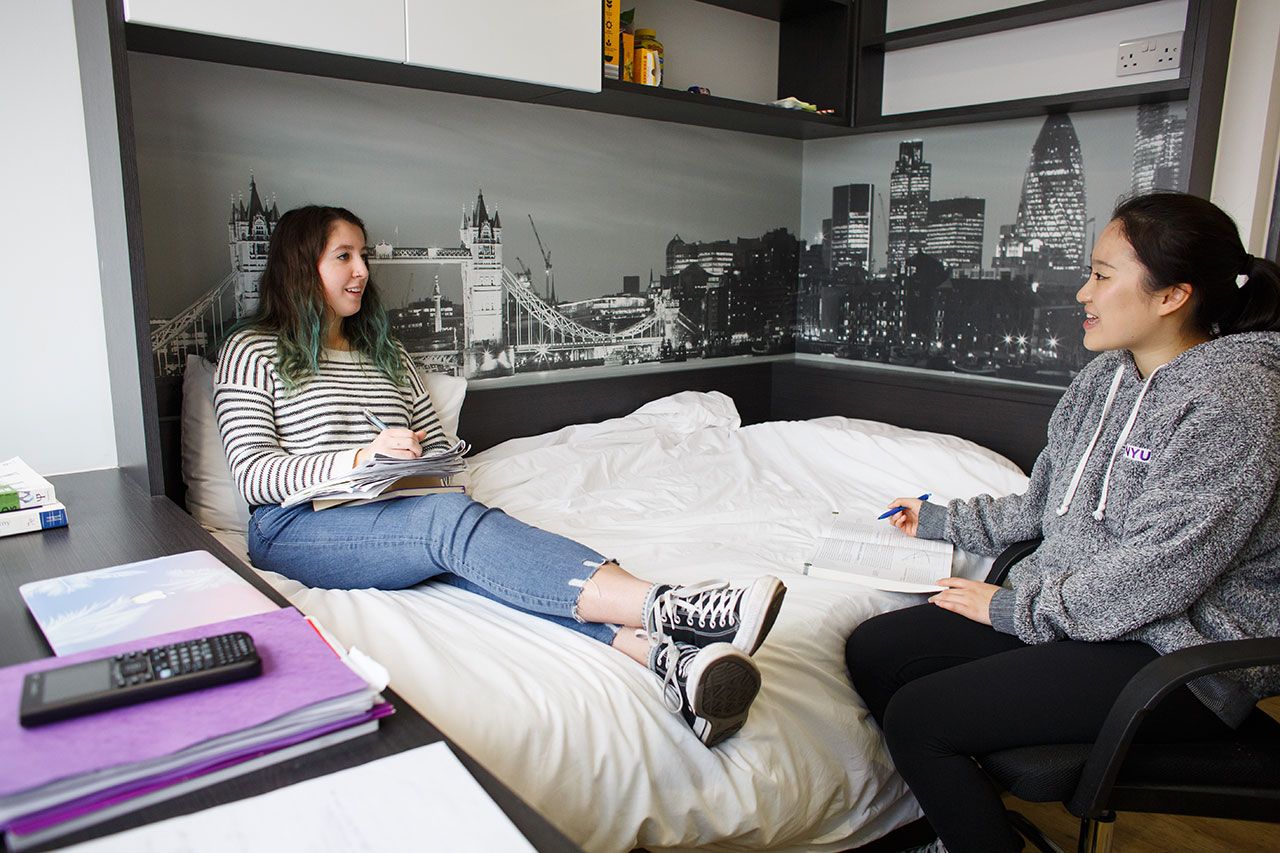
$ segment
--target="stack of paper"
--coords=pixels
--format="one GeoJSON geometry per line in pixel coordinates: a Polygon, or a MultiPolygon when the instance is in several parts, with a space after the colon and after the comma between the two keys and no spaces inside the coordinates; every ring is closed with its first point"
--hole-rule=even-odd
{"type": "Polygon", "coordinates": [[[376,498],[403,481],[433,478],[446,483],[447,478],[467,470],[463,457],[471,448],[464,440],[459,440],[447,449],[428,453],[413,459],[399,459],[377,455],[369,461],[358,466],[348,473],[332,478],[290,495],[280,506],[289,507],[308,501],[320,501],[332,499],[367,500],[376,498]]]}
{"type": "Polygon", "coordinates": [[[56,501],[54,486],[23,462],[19,457],[0,462],[0,536],[67,526],[66,506],[56,501]]]}
{"type": "MultiPolygon", "coordinates": [[[[251,635],[264,664],[262,676],[28,729],[20,726],[15,712],[0,717],[0,826],[13,850],[40,843],[177,794],[377,729],[377,720],[393,712],[374,687],[354,671],[294,608],[284,609],[147,638],[146,647],[238,630],[251,635]]],[[[0,707],[17,708],[24,674],[139,648],[142,644],[135,642],[0,669],[0,707]]]]}

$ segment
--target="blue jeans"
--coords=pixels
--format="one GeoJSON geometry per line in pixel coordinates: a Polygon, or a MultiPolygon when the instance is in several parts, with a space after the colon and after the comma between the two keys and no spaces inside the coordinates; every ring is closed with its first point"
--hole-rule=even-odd
{"type": "Polygon", "coordinates": [[[403,589],[433,578],[560,624],[606,643],[612,643],[619,626],[584,622],[577,617],[576,606],[583,584],[607,560],[595,551],[563,537],[532,527],[461,494],[445,493],[337,507],[317,512],[306,503],[288,509],[273,505],[254,507],[248,529],[249,556],[256,567],[280,573],[311,587],[341,589],[403,589]]]}

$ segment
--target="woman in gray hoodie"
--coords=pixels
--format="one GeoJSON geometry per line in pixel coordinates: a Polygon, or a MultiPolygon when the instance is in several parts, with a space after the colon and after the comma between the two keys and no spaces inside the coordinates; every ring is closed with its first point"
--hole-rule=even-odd
{"type": "MultiPolygon", "coordinates": [[[[1160,654],[1209,642],[1280,634],[1280,266],[1246,253],[1232,219],[1210,202],[1185,194],[1157,193],[1122,202],[1094,247],[1090,275],[1076,295],[1084,310],[1084,346],[1100,354],[1072,381],[1051,418],[1047,445],[1035,463],[1026,493],[934,504],[899,497],[891,523],[912,536],[948,540],[966,550],[994,556],[1013,542],[1043,537],[1039,549],[1012,569],[1008,588],[948,577],[927,604],[886,614],[864,622],[847,641],[846,660],[855,687],[884,732],[890,753],[948,851],[1022,850],[998,795],[971,756],[1023,745],[1091,742],[1127,679],[1160,654]]],[[[1198,679],[1169,697],[1148,716],[1140,740],[1212,740],[1250,721],[1258,698],[1280,692],[1278,668],[1258,668],[1198,679]]]]}

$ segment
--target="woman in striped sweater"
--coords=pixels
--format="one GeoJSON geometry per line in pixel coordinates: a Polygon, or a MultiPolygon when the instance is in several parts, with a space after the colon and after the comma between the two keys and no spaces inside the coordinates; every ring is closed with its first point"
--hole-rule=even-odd
{"type": "Polygon", "coordinates": [[[252,509],[247,537],[252,563],[315,587],[399,589],[430,580],[452,584],[573,629],[614,647],[656,673],[666,707],[680,714],[708,747],[739,729],[761,684],[751,657],[775,621],[785,590],[778,578],[764,577],[743,588],[714,581],[686,587],[643,582],[591,548],[528,525],[461,494],[435,494],[313,511],[307,503],[281,508],[288,495],[350,469],[377,454],[407,459],[448,443],[428,394],[404,348],[392,336],[365,261],[366,234],[361,220],[345,208],[307,206],[284,213],[275,227],[259,287],[260,308],[234,329],[218,351],[214,406],[233,477],[252,509]],[[380,431],[369,426],[364,412],[374,411],[389,427],[380,431]]]}

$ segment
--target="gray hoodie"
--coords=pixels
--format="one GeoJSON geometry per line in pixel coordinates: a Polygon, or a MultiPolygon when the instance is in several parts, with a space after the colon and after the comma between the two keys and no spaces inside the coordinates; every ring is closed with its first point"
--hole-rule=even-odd
{"type": "MultiPolygon", "coordinates": [[[[1112,351],[1095,358],[1066,390],[1051,419],[1047,445],[1034,465],[1026,494],[951,501],[947,507],[926,503],[920,516],[919,537],[948,540],[966,550],[993,556],[1014,542],[1043,536],[1043,545],[1009,572],[1010,586],[994,596],[989,614],[995,628],[1031,644],[1067,639],[1090,641],[1138,640],[1162,654],[1210,641],[1280,636],[1280,333],[1260,332],[1225,336],[1193,347],[1142,380],[1128,351],[1112,351]]],[[[1239,725],[1260,697],[1280,692],[1280,666],[1203,677],[1190,684],[1193,693],[1230,725],[1239,725]]]]}

